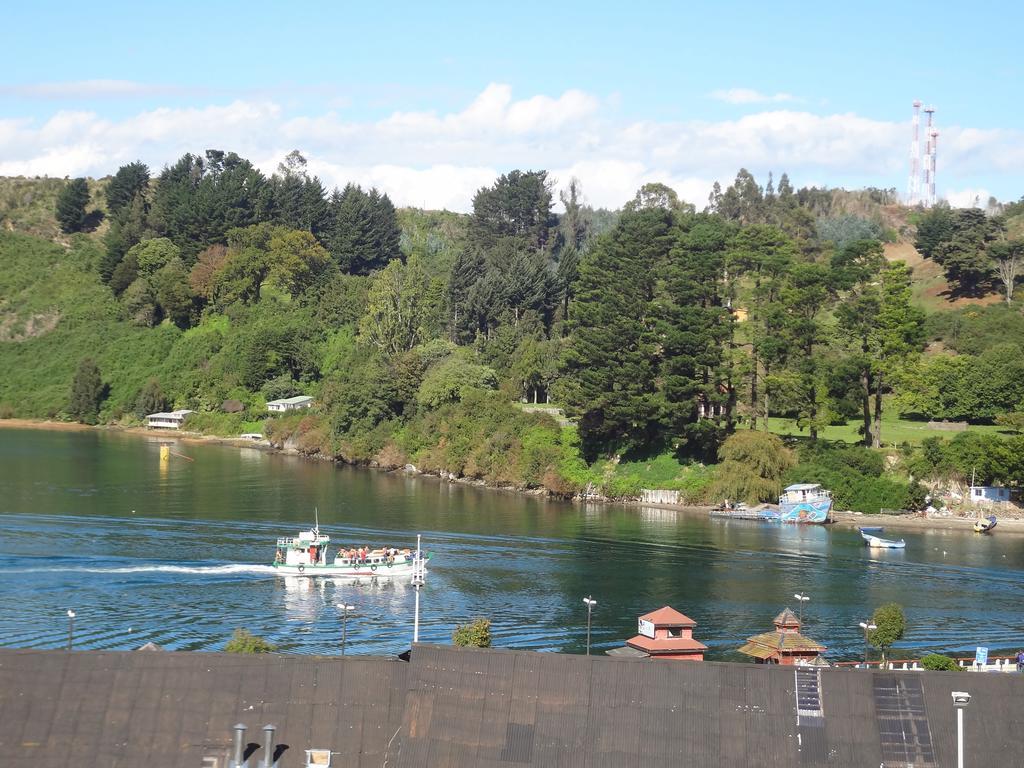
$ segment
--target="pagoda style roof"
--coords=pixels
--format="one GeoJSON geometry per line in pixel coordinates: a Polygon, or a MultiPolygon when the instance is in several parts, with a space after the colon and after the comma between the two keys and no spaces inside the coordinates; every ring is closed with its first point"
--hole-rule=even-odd
{"type": "Polygon", "coordinates": [[[668,606],[666,606],[641,616],[638,618],[652,623],[656,626],[683,627],[696,627],[696,622],[678,611],[668,606]]]}
{"type": "Polygon", "coordinates": [[[827,648],[820,644],[795,632],[784,632],[772,631],[748,638],[747,643],[738,650],[742,653],[761,659],[767,658],[780,654],[788,654],[804,652],[821,653],[827,648]]]}
{"type": "Polygon", "coordinates": [[[789,608],[787,607],[778,615],[777,615],[773,621],[774,624],[782,626],[800,626],[801,622],[797,615],[789,608]]]}

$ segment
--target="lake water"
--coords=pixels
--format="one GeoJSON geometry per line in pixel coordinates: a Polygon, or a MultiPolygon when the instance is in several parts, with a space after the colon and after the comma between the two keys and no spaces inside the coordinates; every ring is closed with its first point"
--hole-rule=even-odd
{"type": "Polygon", "coordinates": [[[804,633],[828,646],[830,659],[860,658],[864,642],[857,626],[877,605],[894,600],[904,606],[910,626],[903,649],[972,652],[976,645],[1013,650],[1024,643],[1024,535],[908,531],[906,551],[869,552],[853,530],[713,520],[701,514],[612,505],[581,505],[320,463],[248,449],[178,442],[171,449],[182,455],[161,466],[157,438],[98,431],[70,432],[0,429],[0,646],[59,648],[67,642],[67,608],[75,609],[75,648],[134,649],[151,640],[169,649],[219,650],[236,627],[245,627],[293,653],[336,653],[341,639],[340,601],[357,606],[348,622],[348,653],[387,654],[409,648],[415,592],[404,583],[352,584],[339,580],[278,577],[268,569],[276,538],[309,527],[318,508],[321,529],[339,543],[413,546],[418,532],[433,557],[422,596],[421,641],[448,643],[455,624],[480,616],[491,618],[496,646],[577,653],[585,649],[586,611],[581,598],[594,595],[593,645],[600,653],[634,634],[638,615],[668,603],[699,623],[694,635],[711,647],[709,658],[733,659],[746,637],[771,629],[771,620],[799,591],[808,593],[804,633]]]}

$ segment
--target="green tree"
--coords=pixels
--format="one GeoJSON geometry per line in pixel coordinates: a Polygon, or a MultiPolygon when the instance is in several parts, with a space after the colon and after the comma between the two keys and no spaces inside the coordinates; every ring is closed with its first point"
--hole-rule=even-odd
{"type": "Polygon", "coordinates": [[[581,261],[571,338],[565,361],[567,406],[570,413],[579,418],[579,430],[585,455],[592,459],[602,452],[644,450],[665,439],[664,401],[657,385],[659,339],[651,307],[657,267],[664,263],[672,243],[670,232],[672,213],[659,208],[624,214],[612,231],[597,240],[581,261]]]}
{"type": "Polygon", "coordinates": [[[326,274],[333,266],[329,253],[319,244],[310,232],[280,228],[276,228],[267,242],[267,262],[270,266],[267,279],[294,298],[298,297],[326,274]]]}
{"type": "MultiPolygon", "coordinates": [[[[112,217],[109,229],[104,236],[105,253],[99,265],[100,278],[108,284],[112,284],[112,277],[128,250],[135,245],[153,234],[148,222],[149,208],[145,195],[138,192],[129,204],[122,208],[112,217]]],[[[123,284],[122,290],[131,282],[123,284]]],[[[115,289],[115,293],[121,292],[115,289]]]]}
{"type": "Polygon", "coordinates": [[[461,358],[452,356],[428,370],[417,393],[417,399],[420,404],[430,408],[436,408],[443,404],[461,401],[469,392],[496,389],[498,384],[494,370],[486,366],[480,365],[461,358]]]}
{"type": "Polygon", "coordinates": [[[260,654],[271,653],[277,650],[277,647],[260,636],[252,634],[249,630],[240,628],[235,630],[232,636],[226,645],[224,650],[228,653],[245,654],[260,654]]]}
{"type": "Polygon", "coordinates": [[[134,257],[139,275],[148,278],[172,260],[180,257],[181,251],[172,241],[166,238],[155,238],[142,241],[130,248],[126,255],[134,257]]]}
{"type": "Polygon", "coordinates": [[[137,161],[120,167],[107,186],[105,192],[108,211],[111,216],[118,214],[132,202],[136,195],[143,193],[147,190],[150,178],[149,167],[140,161],[137,161]]]}
{"type": "Polygon", "coordinates": [[[369,293],[366,312],[359,323],[361,337],[388,358],[395,356],[412,349],[426,339],[425,324],[429,308],[427,298],[429,283],[418,256],[413,255],[406,264],[396,259],[379,273],[373,283],[369,293]]]}
{"type": "Polygon", "coordinates": [[[56,218],[63,232],[70,233],[82,231],[85,227],[87,220],[86,208],[90,199],[88,184],[85,178],[76,178],[63,187],[57,196],[56,205],[56,218]]]}
{"type": "Polygon", "coordinates": [[[732,333],[732,317],[726,305],[728,299],[723,293],[723,280],[732,230],[720,217],[702,214],[691,218],[680,230],[664,271],[664,293],[656,299],[661,327],[662,349],[661,382],[666,404],[666,417],[673,436],[690,443],[689,450],[714,455],[721,437],[732,426],[733,392],[726,347],[732,333]]]}
{"type": "Polygon", "coordinates": [[[167,407],[167,400],[158,379],[154,377],[149,379],[137,396],[135,404],[135,413],[138,418],[142,419],[147,415],[152,413],[161,412],[167,407]]]}
{"type": "Polygon", "coordinates": [[[945,655],[934,653],[930,653],[921,657],[920,662],[921,667],[926,670],[937,671],[960,671],[960,667],[955,659],[945,655]]]}
{"type": "Polygon", "coordinates": [[[786,471],[795,465],[796,461],[791,451],[786,448],[779,437],[770,433],[751,430],[738,430],[722,443],[718,455],[720,463],[716,469],[711,494],[713,498],[743,501],[749,503],[777,500],[782,488],[782,478],[786,471]]]}
{"type": "Polygon", "coordinates": [[[167,318],[179,327],[186,328],[190,325],[193,308],[193,295],[188,283],[189,274],[180,258],[172,257],[169,261],[157,270],[149,280],[158,307],[163,318],[167,318]]]}
{"type": "Polygon", "coordinates": [[[484,618],[478,618],[469,623],[457,626],[453,633],[452,640],[453,644],[460,647],[466,647],[487,648],[491,647],[491,621],[484,618]]]}
{"type": "Polygon", "coordinates": [[[80,362],[72,382],[69,401],[67,410],[68,414],[78,421],[87,424],[93,424],[97,423],[100,406],[106,394],[106,387],[103,383],[98,365],[92,358],[85,358],[80,362]]]}
{"type": "Polygon", "coordinates": [[[528,171],[514,170],[501,176],[491,187],[478,190],[473,199],[473,211],[469,224],[469,238],[471,243],[486,250],[496,245],[499,240],[510,237],[520,238],[529,249],[545,249],[557,220],[552,213],[552,189],[546,171],[528,171]]]}
{"type": "MultiPolygon", "coordinates": [[[[729,283],[743,277],[752,282],[747,309],[748,317],[744,330],[750,342],[749,408],[752,428],[757,427],[759,413],[764,419],[766,428],[773,394],[768,384],[778,379],[772,377],[787,360],[792,350],[792,341],[784,331],[787,321],[787,314],[779,298],[785,278],[797,256],[797,244],[778,227],[766,225],[752,225],[741,228],[730,241],[730,249],[726,259],[729,283]]],[[[730,294],[734,292],[731,284],[726,286],[730,294]]]]}
{"type": "Polygon", "coordinates": [[[989,250],[994,263],[994,271],[1004,287],[1005,300],[1008,305],[1012,303],[1016,280],[1024,268],[1024,240],[1012,240],[994,244],[989,250]]]}
{"type": "Polygon", "coordinates": [[[348,184],[341,193],[335,192],[330,202],[327,238],[329,251],[343,272],[364,275],[385,267],[391,261],[401,258],[400,238],[401,232],[397,220],[397,214],[389,197],[372,188],[368,194],[358,185],[348,184]]]}
{"type": "Polygon", "coordinates": [[[876,629],[868,631],[867,636],[868,641],[871,646],[881,651],[882,655],[882,664],[885,665],[887,651],[904,636],[907,626],[906,618],[902,609],[898,604],[890,603],[881,606],[875,610],[870,623],[875,625],[876,629]]]}

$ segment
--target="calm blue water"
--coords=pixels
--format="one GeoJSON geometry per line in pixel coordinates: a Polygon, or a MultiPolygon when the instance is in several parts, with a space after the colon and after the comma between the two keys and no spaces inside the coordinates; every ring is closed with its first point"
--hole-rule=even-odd
{"type": "Polygon", "coordinates": [[[857,624],[882,602],[902,603],[911,623],[904,649],[972,652],[975,645],[1011,650],[1024,643],[1024,536],[1002,533],[986,536],[955,532],[905,533],[906,551],[868,552],[854,531],[839,528],[770,526],[653,509],[566,503],[318,463],[246,449],[178,443],[172,449],[194,460],[174,459],[161,469],[157,439],[97,431],[69,433],[0,428],[0,645],[54,649],[67,643],[67,608],[76,610],[75,648],[133,649],[150,640],[170,649],[220,649],[236,627],[245,627],[294,653],[334,653],[341,642],[339,601],[358,606],[348,622],[349,653],[396,653],[410,646],[414,591],[404,583],[363,584],[274,576],[268,569],[276,538],[308,526],[317,507],[322,530],[339,543],[413,545],[418,532],[434,556],[422,596],[421,640],[447,643],[456,624],[480,616],[492,619],[495,646],[582,653],[587,616],[581,599],[591,593],[596,600],[593,635],[595,649],[613,648],[635,632],[637,615],[668,603],[699,622],[694,635],[712,647],[711,658],[729,658],[746,637],[769,629],[772,617],[799,592],[807,592],[806,634],[828,645],[830,659],[859,658],[864,648],[857,624]]]}

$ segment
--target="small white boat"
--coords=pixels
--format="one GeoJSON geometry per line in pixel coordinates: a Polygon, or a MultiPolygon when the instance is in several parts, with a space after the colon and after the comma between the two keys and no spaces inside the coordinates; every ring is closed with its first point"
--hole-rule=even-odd
{"type": "Polygon", "coordinates": [[[858,529],[866,545],[870,548],[877,548],[900,549],[906,548],[904,539],[896,540],[885,539],[875,535],[875,531],[881,533],[881,529],[873,529],[872,533],[864,529],[858,529]]]}
{"type": "Polygon", "coordinates": [[[316,525],[312,530],[302,531],[295,537],[282,537],[277,540],[277,549],[272,565],[277,574],[291,576],[327,576],[335,578],[393,578],[410,577],[423,574],[428,556],[416,550],[385,547],[370,549],[365,547],[353,548],[340,547],[331,551],[330,537],[321,533],[316,525]]]}

